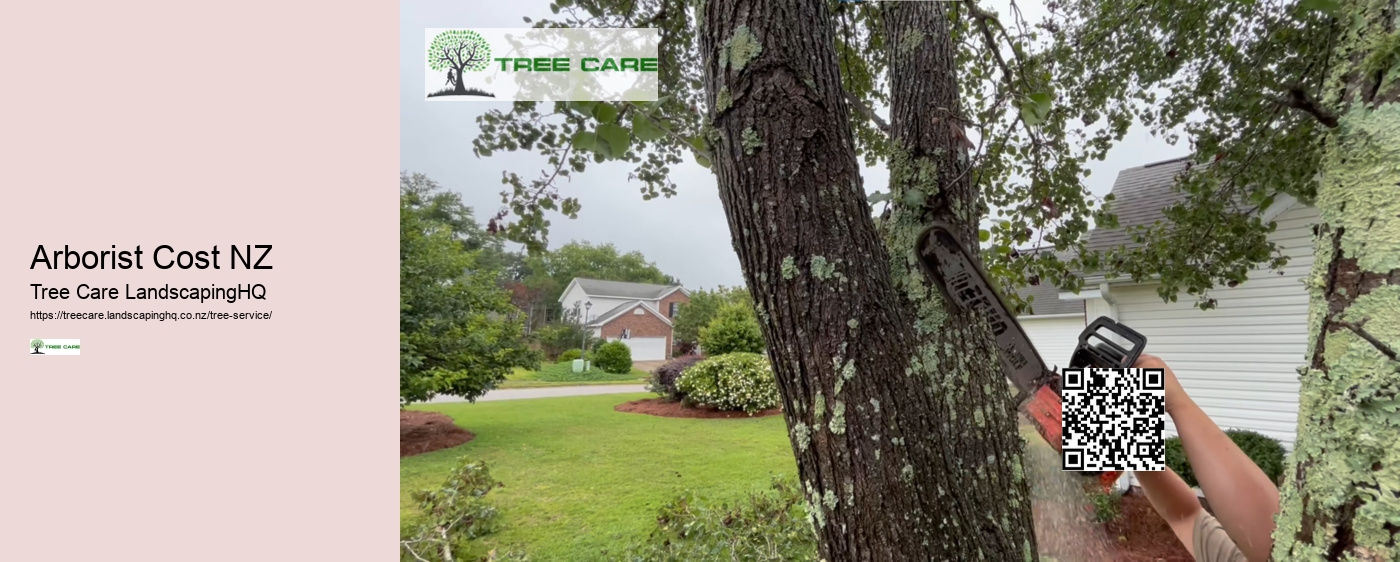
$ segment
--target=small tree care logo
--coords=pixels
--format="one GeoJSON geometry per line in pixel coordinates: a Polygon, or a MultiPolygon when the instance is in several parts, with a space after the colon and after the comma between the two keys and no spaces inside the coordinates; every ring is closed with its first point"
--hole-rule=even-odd
{"type": "Polygon", "coordinates": [[[59,356],[80,355],[80,340],[76,339],[66,339],[37,338],[29,340],[29,355],[59,356]]]}
{"type": "Polygon", "coordinates": [[[491,60],[491,48],[487,40],[475,31],[455,29],[438,33],[432,40],[428,48],[427,56],[428,68],[435,72],[446,72],[444,86],[436,92],[429,93],[426,97],[451,96],[471,96],[494,97],[494,95],[482,89],[467,86],[467,73],[478,73],[487,69],[491,60]]]}

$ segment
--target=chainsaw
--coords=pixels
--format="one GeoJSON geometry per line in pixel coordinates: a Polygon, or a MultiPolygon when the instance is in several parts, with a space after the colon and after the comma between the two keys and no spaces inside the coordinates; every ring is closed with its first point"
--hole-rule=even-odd
{"type": "MultiPolygon", "coordinates": [[[[1019,410],[1027,416],[1037,431],[1058,453],[1062,451],[1062,397],[1059,373],[1047,366],[1016,319],[989,282],[983,270],[953,235],[950,226],[936,222],[922,234],[917,251],[926,273],[943,289],[944,296],[953,307],[985,315],[991,328],[1004,370],[1017,390],[1015,401],[1019,410]]],[[[1100,317],[1086,326],[1079,336],[1077,345],[1070,359],[1069,368],[1130,368],[1146,346],[1146,338],[1141,334],[1107,317],[1100,317]],[[1126,347],[1105,336],[1105,332],[1128,342],[1126,347]]],[[[1085,476],[1098,478],[1098,482],[1106,491],[1111,488],[1122,472],[1077,471],[1085,476]]]]}

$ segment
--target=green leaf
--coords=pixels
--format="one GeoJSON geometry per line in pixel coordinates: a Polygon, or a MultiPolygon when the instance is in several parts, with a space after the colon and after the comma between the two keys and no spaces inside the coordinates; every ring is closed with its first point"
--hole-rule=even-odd
{"type": "Polygon", "coordinates": [[[571,142],[573,147],[577,150],[594,151],[598,149],[597,135],[595,133],[586,131],[579,131],[573,135],[571,142]]]}
{"type": "Polygon", "coordinates": [[[618,111],[613,105],[606,103],[598,103],[592,107],[592,115],[603,123],[611,123],[617,120],[618,111]]]}
{"type": "Polygon", "coordinates": [[[665,134],[663,130],[653,122],[651,118],[642,114],[634,114],[632,118],[632,132],[640,141],[648,141],[660,138],[665,134]]]}
{"type": "Polygon", "coordinates": [[[572,101],[567,103],[569,107],[582,114],[591,115],[595,107],[600,102],[592,101],[572,101]]]}
{"type": "Polygon", "coordinates": [[[890,201],[890,192],[876,192],[868,195],[867,199],[869,203],[874,204],[881,202],[890,201]]]}
{"type": "Polygon", "coordinates": [[[1329,14],[1334,14],[1340,8],[1340,4],[1335,0],[1301,0],[1300,5],[1303,9],[1310,11],[1317,11],[1329,14]]]}
{"type": "Polygon", "coordinates": [[[630,132],[627,128],[611,123],[600,125],[597,131],[597,137],[602,143],[606,145],[606,149],[599,150],[605,154],[615,158],[620,157],[626,154],[629,148],[630,142],[630,132]]]}
{"type": "Polygon", "coordinates": [[[703,167],[707,169],[711,168],[712,164],[711,160],[707,157],[702,154],[697,152],[695,155],[696,162],[703,167]]]}
{"type": "Polygon", "coordinates": [[[987,230],[979,230],[979,242],[985,242],[989,241],[991,237],[991,233],[987,230]]]}
{"type": "Polygon", "coordinates": [[[1035,92],[1027,96],[1022,102],[1020,107],[1022,119],[1030,126],[1035,126],[1043,122],[1050,112],[1053,96],[1047,92],[1035,92]]]}

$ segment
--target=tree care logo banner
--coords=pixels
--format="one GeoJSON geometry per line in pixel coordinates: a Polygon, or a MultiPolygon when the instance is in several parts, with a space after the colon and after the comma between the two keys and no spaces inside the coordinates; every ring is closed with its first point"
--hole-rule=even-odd
{"type": "Polygon", "coordinates": [[[31,355],[80,355],[80,339],[67,339],[35,338],[29,340],[28,353],[31,355]]]}
{"type": "Polygon", "coordinates": [[[469,29],[427,28],[425,32],[425,94],[428,101],[657,101],[659,30],[630,28],[608,29],[469,29]]]}

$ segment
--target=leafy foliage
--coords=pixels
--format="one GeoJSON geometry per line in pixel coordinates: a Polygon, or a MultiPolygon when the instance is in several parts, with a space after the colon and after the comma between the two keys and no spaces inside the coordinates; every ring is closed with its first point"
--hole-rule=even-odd
{"type": "Polygon", "coordinates": [[[413,496],[423,515],[424,520],[411,535],[401,538],[401,559],[407,561],[442,561],[460,559],[472,540],[498,530],[499,512],[484,498],[490,491],[502,485],[490,475],[489,469],[484,462],[464,457],[440,489],[415,492],[413,496]]]}
{"type": "Polygon", "coordinates": [[[711,290],[698,290],[691,292],[689,302],[681,305],[673,321],[673,339],[678,346],[683,342],[695,344],[699,342],[699,331],[713,321],[721,306],[728,304],[746,304],[752,306],[752,300],[747,290],[742,287],[728,288],[721,286],[711,290]]]}
{"type": "Polygon", "coordinates": [[[715,505],[692,492],[685,493],[660,508],[657,518],[657,526],[647,540],[630,548],[624,559],[631,562],[688,562],[694,560],[732,560],[784,562],[817,560],[816,539],[803,511],[803,497],[795,483],[784,479],[774,478],[769,490],[752,493],[743,500],[715,505]]]}
{"type": "Polygon", "coordinates": [[[476,220],[471,209],[464,204],[459,193],[447,190],[434,180],[424,174],[402,171],[400,176],[401,196],[412,209],[426,220],[448,225],[453,238],[460,242],[464,250],[476,253],[475,268],[498,271],[500,280],[505,281],[514,277],[519,266],[519,257],[505,250],[502,237],[487,233],[476,220]]]}
{"type": "Polygon", "coordinates": [[[1121,514],[1121,497],[1116,494],[1102,490],[1097,484],[1086,485],[1086,493],[1095,518],[1099,523],[1105,523],[1113,521],[1119,518],[1121,514]]]}
{"type": "Polygon", "coordinates": [[[583,357],[582,349],[574,348],[566,350],[558,355],[557,360],[559,362],[570,362],[583,357]]]}
{"type": "Polygon", "coordinates": [[[556,361],[564,361],[562,354],[567,350],[572,349],[578,350],[578,345],[585,345],[591,348],[601,341],[591,331],[570,323],[557,323],[535,330],[531,335],[535,342],[539,344],[546,357],[556,361]]]}
{"type": "Polygon", "coordinates": [[[453,225],[465,224],[460,216],[445,221],[433,218],[442,208],[422,205],[422,199],[408,192],[401,196],[400,269],[400,362],[401,404],[427,400],[441,393],[473,400],[496,385],[516,366],[533,368],[539,359],[526,347],[517,310],[511,305],[508,294],[496,285],[497,271],[481,268],[477,261],[481,251],[467,251],[461,242],[469,233],[458,232],[453,225]]]}
{"type": "MultiPolygon", "coordinates": [[[[1226,430],[1226,435],[1275,483],[1281,482],[1285,458],[1285,450],[1279,441],[1254,431],[1244,430],[1226,430]]],[[[1167,465],[1179,474],[1191,486],[1199,486],[1198,482],[1184,452],[1180,437],[1173,437],[1166,441],[1167,450],[1166,455],[1167,465]]]]}
{"type": "Polygon", "coordinates": [[[777,407],[780,402],[777,383],[767,357],[756,353],[731,353],[709,358],[690,367],[678,378],[677,389],[687,403],[707,405],[720,410],[753,413],[777,407]]]}
{"type": "Polygon", "coordinates": [[[681,401],[685,396],[678,387],[677,382],[681,375],[688,369],[705,358],[701,355],[686,355],[672,359],[654,370],[648,380],[648,391],[655,393],[671,401],[681,401]]]}
{"type": "Polygon", "coordinates": [[[563,383],[568,382],[635,381],[643,375],[635,371],[630,370],[623,373],[610,373],[594,366],[586,371],[574,373],[572,361],[562,362],[543,364],[539,370],[530,375],[521,378],[520,380],[563,383]]]}
{"type": "Polygon", "coordinates": [[[593,352],[593,361],[595,366],[606,372],[616,374],[630,373],[633,364],[630,348],[624,343],[619,340],[600,344],[593,352]]]}
{"type": "Polygon", "coordinates": [[[760,353],[766,349],[762,333],[752,306],[747,304],[731,303],[722,306],[716,314],[714,319],[704,328],[700,330],[699,338],[701,347],[707,355],[720,355],[737,352],[760,353]]]}
{"type": "Polygon", "coordinates": [[[491,50],[487,41],[477,31],[467,30],[448,30],[435,35],[427,50],[427,60],[430,68],[439,71],[451,69],[460,70],[479,71],[487,68],[491,55],[491,50]]]}

